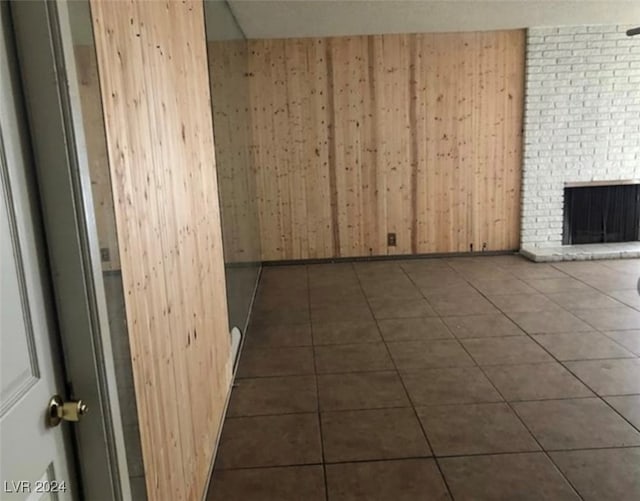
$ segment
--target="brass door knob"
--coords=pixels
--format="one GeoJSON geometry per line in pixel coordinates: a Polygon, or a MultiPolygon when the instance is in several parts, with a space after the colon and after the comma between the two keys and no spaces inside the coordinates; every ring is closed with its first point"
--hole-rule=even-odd
{"type": "Polygon", "coordinates": [[[59,395],[54,395],[49,402],[47,417],[48,426],[56,427],[62,421],[78,422],[89,410],[87,404],[81,400],[65,402],[59,395]]]}

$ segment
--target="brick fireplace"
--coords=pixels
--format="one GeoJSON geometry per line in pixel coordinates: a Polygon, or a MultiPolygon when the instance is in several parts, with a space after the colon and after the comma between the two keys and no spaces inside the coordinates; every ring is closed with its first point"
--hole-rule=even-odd
{"type": "Polygon", "coordinates": [[[582,26],[578,27],[538,28],[528,30],[524,142],[521,248],[526,249],[559,247],[563,244],[565,187],[587,183],[606,184],[632,183],[640,181],[640,39],[625,36],[626,26],[582,26]]]}

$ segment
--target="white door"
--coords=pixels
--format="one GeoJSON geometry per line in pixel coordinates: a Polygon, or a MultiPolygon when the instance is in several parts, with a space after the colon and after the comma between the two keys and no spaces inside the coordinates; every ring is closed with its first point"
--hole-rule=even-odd
{"type": "Polygon", "coordinates": [[[32,171],[26,127],[21,112],[21,97],[6,3],[1,1],[0,13],[0,262],[0,499],[72,499],[73,484],[68,460],[70,451],[65,439],[65,424],[50,428],[46,422],[47,405],[52,395],[64,392],[60,375],[62,366],[56,344],[52,318],[51,299],[48,294],[43,240],[39,230],[32,171]]]}

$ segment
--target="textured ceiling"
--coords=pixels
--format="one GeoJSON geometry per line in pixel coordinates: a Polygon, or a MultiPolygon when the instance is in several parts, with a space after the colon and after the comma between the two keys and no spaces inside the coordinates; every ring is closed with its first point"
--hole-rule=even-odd
{"type": "Polygon", "coordinates": [[[400,33],[490,30],[520,28],[534,26],[553,26],[591,24],[611,24],[640,25],[640,1],[602,1],[504,0],[500,1],[476,0],[448,0],[444,1],[420,0],[228,0],[235,17],[247,38],[273,38],[400,33]]]}

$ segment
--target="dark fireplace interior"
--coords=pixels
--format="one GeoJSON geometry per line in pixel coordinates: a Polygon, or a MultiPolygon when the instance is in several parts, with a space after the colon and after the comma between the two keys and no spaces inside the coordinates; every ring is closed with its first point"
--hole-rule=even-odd
{"type": "Polygon", "coordinates": [[[564,191],[564,217],[563,244],[580,244],[636,241],[640,239],[640,184],[566,187],[564,191]]]}

